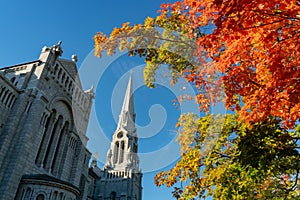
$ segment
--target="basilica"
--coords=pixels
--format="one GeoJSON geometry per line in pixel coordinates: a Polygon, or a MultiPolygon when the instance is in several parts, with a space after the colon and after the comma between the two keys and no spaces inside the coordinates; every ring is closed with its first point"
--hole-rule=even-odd
{"type": "Polygon", "coordinates": [[[111,145],[107,153],[107,159],[103,169],[98,167],[96,159],[91,157],[91,153],[87,148],[88,138],[86,134],[91,107],[95,96],[93,88],[87,90],[83,90],[76,66],[77,58],[74,54],[70,60],[61,58],[63,52],[60,41],[57,45],[43,48],[38,59],[30,62],[0,68],[0,200],[124,200],[142,200],[142,174],[139,167],[138,146],[138,139],[135,124],[134,102],[131,76],[129,79],[127,88],[124,92],[124,99],[117,126],[112,138],[111,145]]]}

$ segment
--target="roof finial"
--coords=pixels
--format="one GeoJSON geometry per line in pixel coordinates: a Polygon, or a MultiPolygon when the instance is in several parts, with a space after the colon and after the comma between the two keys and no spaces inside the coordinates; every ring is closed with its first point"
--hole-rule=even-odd
{"type": "Polygon", "coordinates": [[[72,56],[72,60],[73,62],[77,62],[78,60],[78,58],[76,54],[73,54],[72,56]]]}
{"type": "Polygon", "coordinates": [[[92,162],[91,163],[92,168],[93,167],[97,167],[97,163],[98,153],[97,151],[94,155],[92,162]]]}
{"type": "Polygon", "coordinates": [[[63,52],[61,46],[62,41],[58,41],[58,44],[53,46],[51,49],[56,53],[54,54],[58,54],[56,55],[61,56],[63,52]]]}

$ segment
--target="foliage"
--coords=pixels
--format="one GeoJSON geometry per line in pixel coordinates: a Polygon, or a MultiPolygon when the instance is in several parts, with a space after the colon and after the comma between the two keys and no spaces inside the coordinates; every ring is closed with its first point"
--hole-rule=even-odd
{"type": "Polygon", "coordinates": [[[124,23],[121,28],[115,28],[109,36],[100,32],[95,35],[95,54],[100,57],[105,50],[110,56],[118,50],[128,51],[130,56],[144,57],[146,64],[144,71],[145,84],[151,87],[155,87],[155,74],[160,67],[167,65],[171,75],[171,84],[176,83],[178,77],[182,76],[198,90],[194,100],[199,104],[200,110],[209,113],[212,105],[223,99],[227,109],[234,111],[237,115],[216,116],[210,115],[200,118],[192,114],[182,115],[178,124],[180,128],[178,139],[181,149],[182,157],[171,171],[159,173],[156,178],[157,185],[167,184],[168,188],[181,181],[183,187],[175,187],[173,195],[179,199],[191,199],[198,196],[202,197],[211,196],[217,199],[300,199],[298,175],[300,162],[297,141],[299,137],[299,130],[295,128],[300,116],[300,13],[300,2],[296,0],[258,0],[254,1],[244,0],[184,0],[171,4],[162,4],[159,17],[146,19],[143,24],[132,25],[124,23]]]}
{"type": "Polygon", "coordinates": [[[139,55],[145,57],[147,64],[144,74],[146,85],[153,87],[155,71],[163,64],[168,64],[175,82],[179,72],[183,74],[189,82],[193,82],[202,91],[195,98],[201,109],[208,112],[211,104],[224,97],[226,108],[239,111],[240,117],[249,122],[256,122],[266,120],[270,115],[282,118],[285,125],[291,128],[299,118],[300,103],[299,99],[300,89],[300,72],[299,68],[300,50],[300,3],[296,0],[273,0],[269,1],[259,0],[255,1],[243,0],[185,0],[170,4],[162,4],[161,15],[156,18],[147,18],[143,24],[131,26],[127,23],[120,28],[115,28],[109,37],[99,32],[95,37],[95,50],[99,57],[105,49],[111,55],[118,47],[122,50],[129,50],[131,55],[139,55]]]}
{"type": "MultiPolygon", "coordinates": [[[[174,10],[169,17],[167,13],[155,18],[148,17],[143,24],[137,24],[130,27],[129,23],[124,23],[121,28],[115,28],[108,38],[103,32],[97,33],[94,38],[95,42],[95,54],[100,58],[105,50],[109,56],[110,55],[114,54],[118,48],[122,51],[127,50],[130,56],[135,56],[137,55],[145,58],[146,67],[144,69],[144,80],[146,85],[153,88],[155,83],[155,75],[159,67],[167,65],[171,75],[171,79],[170,84],[172,85],[176,83],[179,76],[184,74],[189,82],[194,83],[199,92],[195,99],[199,105],[200,110],[209,111],[210,99],[210,94],[203,91],[209,90],[208,83],[201,80],[199,72],[196,68],[206,61],[195,56],[197,49],[195,40],[202,35],[201,31],[194,31],[195,33],[194,37],[189,37],[186,25],[189,24],[189,20],[184,18],[174,10]],[[197,73],[200,77],[197,78],[197,73]]],[[[216,84],[211,80],[212,86],[216,84]]]]}
{"type": "Polygon", "coordinates": [[[280,127],[278,120],[273,119],[260,123],[256,123],[249,129],[244,122],[239,122],[237,115],[208,115],[199,119],[193,114],[188,114],[180,116],[179,125],[182,127],[178,133],[178,140],[181,145],[182,157],[171,170],[157,174],[155,181],[158,186],[165,184],[169,187],[173,186],[176,182],[185,182],[182,187],[175,187],[173,194],[177,199],[191,199],[197,197],[206,197],[211,196],[215,199],[300,199],[300,194],[298,176],[300,168],[300,159],[296,142],[299,137],[299,131],[290,132],[280,127]],[[187,145],[186,141],[191,141],[187,145]]]}

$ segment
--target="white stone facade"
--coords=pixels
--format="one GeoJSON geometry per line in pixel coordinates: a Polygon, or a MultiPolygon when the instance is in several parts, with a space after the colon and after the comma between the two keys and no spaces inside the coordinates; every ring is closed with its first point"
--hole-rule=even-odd
{"type": "Polygon", "coordinates": [[[100,170],[97,166],[96,161],[94,160],[90,169],[90,175],[94,180],[94,189],[90,189],[89,195],[91,199],[100,200],[142,200],[142,174],[139,168],[138,145],[138,139],[135,126],[135,122],[134,101],[132,91],[132,81],[130,77],[125,95],[123,104],[117,128],[112,138],[111,146],[107,154],[107,158],[104,170],[100,170]]]}

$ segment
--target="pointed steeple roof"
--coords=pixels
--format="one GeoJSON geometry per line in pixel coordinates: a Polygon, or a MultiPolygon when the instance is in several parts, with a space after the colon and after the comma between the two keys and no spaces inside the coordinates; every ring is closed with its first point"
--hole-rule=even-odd
{"type": "Polygon", "coordinates": [[[119,120],[117,128],[112,138],[111,146],[109,150],[108,150],[106,163],[104,169],[108,170],[117,171],[132,171],[139,172],[139,160],[137,152],[138,152],[138,142],[135,124],[134,99],[133,101],[132,75],[130,75],[124,99],[122,108],[119,116],[119,120]]]}
{"type": "Polygon", "coordinates": [[[133,94],[132,87],[132,76],[130,73],[130,75],[126,91],[123,103],[122,109],[120,113],[118,126],[117,130],[118,129],[122,127],[124,128],[126,127],[130,128],[130,125],[133,125],[134,127],[135,121],[134,102],[134,98],[132,94],[133,94]]]}

